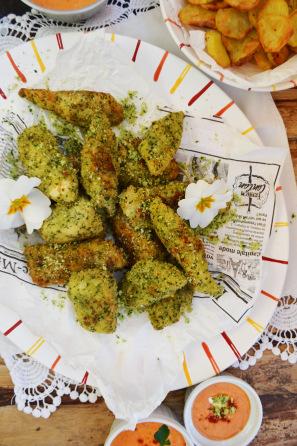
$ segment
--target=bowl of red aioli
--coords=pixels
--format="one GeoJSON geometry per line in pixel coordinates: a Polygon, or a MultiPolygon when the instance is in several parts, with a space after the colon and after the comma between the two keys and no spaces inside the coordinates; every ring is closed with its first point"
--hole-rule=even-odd
{"type": "Polygon", "coordinates": [[[123,420],[115,420],[111,428],[111,430],[105,442],[104,446],[161,446],[165,445],[176,446],[194,446],[194,444],[191,440],[190,437],[182,425],[176,421],[175,417],[167,406],[162,405],[153,412],[148,418],[141,420],[133,427],[123,420]]]}
{"type": "Polygon", "coordinates": [[[195,444],[201,446],[248,446],[258,432],[261,425],[263,416],[262,405],[259,397],[253,388],[248,384],[242,380],[231,376],[224,375],[210,379],[198,385],[188,394],[185,405],[184,412],[184,421],[186,429],[195,444]]]}
{"type": "Polygon", "coordinates": [[[105,5],[107,0],[20,0],[28,6],[39,11],[48,16],[54,19],[65,22],[74,22],[84,20],[90,17],[101,9],[103,5],[105,5]]]}

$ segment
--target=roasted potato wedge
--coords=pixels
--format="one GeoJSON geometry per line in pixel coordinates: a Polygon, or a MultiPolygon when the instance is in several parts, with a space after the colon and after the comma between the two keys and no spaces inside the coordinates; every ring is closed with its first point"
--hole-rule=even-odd
{"type": "Polygon", "coordinates": [[[293,28],[289,18],[281,15],[276,15],[268,14],[259,18],[257,28],[260,41],[264,51],[269,52],[279,52],[288,42],[290,38],[293,34],[293,28]]]}
{"type": "Polygon", "coordinates": [[[284,0],[267,0],[260,9],[259,14],[259,19],[265,15],[271,15],[269,14],[275,15],[279,15],[288,17],[289,15],[289,8],[287,2],[284,0]]]}
{"type": "Polygon", "coordinates": [[[187,0],[188,3],[194,5],[205,5],[210,4],[214,2],[214,0],[187,0]]]}
{"type": "Polygon", "coordinates": [[[258,49],[260,44],[258,38],[256,31],[252,31],[242,40],[238,40],[227,38],[229,37],[222,36],[222,41],[228,52],[229,53],[232,65],[239,66],[250,60],[258,49]]]}
{"type": "Polygon", "coordinates": [[[247,11],[252,9],[256,7],[259,2],[259,0],[225,0],[229,5],[241,11],[247,11]]]}
{"type": "Polygon", "coordinates": [[[254,56],[255,61],[257,65],[260,69],[264,71],[272,68],[273,65],[268,58],[267,55],[262,48],[257,50],[254,56]]]}
{"type": "Polygon", "coordinates": [[[217,30],[225,36],[239,40],[243,39],[248,33],[252,28],[247,13],[239,11],[234,8],[219,9],[216,14],[216,24],[217,30]]]}
{"type": "Polygon", "coordinates": [[[288,59],[290,52],[289,54],[289,50],[287,46],[284,46],[279,52],[269,53],[267,53],[267,57],[270,62],[274,68],[275,67],[278,66],[284,63],[288,59]]]}
{"type": "Polygon", "coordinates": [[[288,0],[289,12],[293,12],[293,11],[297,10],[297,0],[288,0]]]}
{"type": "Polygon", "coordinates": [[[179,15],[180,22],[184,25],[188,25],[200,27],[206,27],[214,29],[216,28],[215,20],[216,12],[202,8],[201,6],[188,4],[180,10],[179,15]]]}
{"type": "Polygon", "coordinates": [[[229,5],[223,0],[222,1],[218,0],[211,3],[201,5],[202,8],[205,9],[215,11],[229,7],[229,5]]]}
{"type": "Polygon", "coordinates": [[[293,33],[288,42],[288,44],[292,47],[297,47],[297,10],[290,15],[290,21],[293,28],[293,33]]]}
{"type": "Polygon", "coordinates": [[[206,49],[207,53],[221,66],[224,68],[230,67],[231,63],[230,58],[222,42],[221,33],[215,30],[209,30],[205,32],[206,49]]]}

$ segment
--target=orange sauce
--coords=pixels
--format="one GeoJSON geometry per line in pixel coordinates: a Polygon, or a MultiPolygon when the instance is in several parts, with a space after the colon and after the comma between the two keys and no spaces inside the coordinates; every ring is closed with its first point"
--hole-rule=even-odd
{"type": "Polygon", "coordinates": [[[193,423],[198,432],[205,437],[211,440],[218,440],[222,441],[233,437],[243,430],[247,423],[250,415],[250,400],[246,393],[239,387],[230,383],[222,382],[220,383],[212,384],[200,392],[194,401],[192,408],[192,417],[193,423]],[[233,398],[234,405],[236,409],[234,414],[231,415],[225,418],[212,417],[211,404],[208,399],[219,395],[227,395],[233,398]]]}
{"type": "Polygon", "coordinates": [[[74,10],[81,9],[90,5],[96,2],[96,0],[30,0],[35,4],[48,9],[59,10],[74,10]]]}
{"type": "MultiPolygon", "coordinates": [[[[162,424],[155,422],[142,422],[144,423],[139,423],[134,431],[124,431],[119,434],[113,441],[111,446],[155,446],[160,444],[154,438],[154,434],[158,431],[162,424]]],[[[186,442],[183,437],[181,433],[169,426],[170,434],[168,438],[171,443],[171,446],[186,446],[186,442]]]]}

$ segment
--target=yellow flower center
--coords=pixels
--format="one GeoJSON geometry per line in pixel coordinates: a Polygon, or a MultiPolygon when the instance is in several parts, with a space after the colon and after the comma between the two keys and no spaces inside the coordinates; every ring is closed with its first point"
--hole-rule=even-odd
{"type": "Polygon", "coordinates": [[[203,197],[196,205],[196,209],[201,213],[203,213],[204,212],[206,208],[211,208],[212,204],[215,200],[212,196],[206,196],[208,197],[203,197]]]}
{"type": "Polygon", "coordinates": [[[23,195],[23,196],[12,201],[11,202],[10,207],[7,213],[9,215],[14,214],[17,212],[22,212],[27,205],[31,204],[27,196],[23,195]]]}

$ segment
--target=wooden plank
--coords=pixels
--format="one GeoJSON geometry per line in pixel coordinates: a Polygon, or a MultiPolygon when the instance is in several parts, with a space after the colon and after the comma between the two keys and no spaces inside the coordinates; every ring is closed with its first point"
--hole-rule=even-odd
{"type": "Polygon", "coordinates": [[[297,139],[297,121],[296,117],[297,103],[296,101],[282,101],[277,104],[278,108],[279,111],[284,121],[287,131],[289,140],[290,139],[297,139]]]}
{"type": "Polygon", "coordinates": [[[297,88],[294,88],[294,89],[272,92],[272,96],[277,105],[278,105],[279,102],[284,101],[296,101],[297,103],[297,88]]]}

